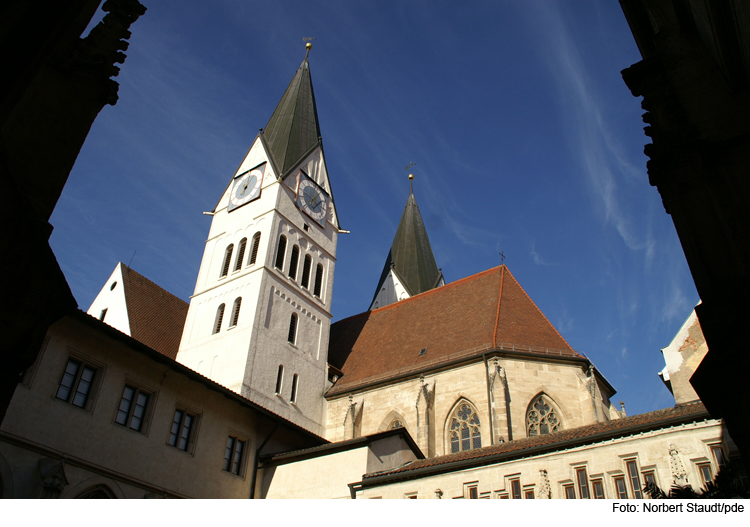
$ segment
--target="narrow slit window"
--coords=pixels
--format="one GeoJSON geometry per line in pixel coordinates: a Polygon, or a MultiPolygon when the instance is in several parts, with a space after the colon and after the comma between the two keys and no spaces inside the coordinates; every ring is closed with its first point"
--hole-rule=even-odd
{"type": "Polygon", "coordinates": [[[292,403],[296,403],[297,399],[298,383],[298,374],[294,373],[292,383],[291,396],[290,400],[292,403]]]}
{"type": "Polygon", "coordinates": [[[521,499],[521,489],[520,480],[518,479],[513,479],[515,480],[511,480],[511,493],[512,499],[521,499]]]}
{"type": "Polygon", "coordinates": [[[235,327],[238,322],[241,304],[242,298],[238,297],[234,302],[232,314],[231,319],[230,327],[235,327]]]}
{"type": "Polygon", "coordinates": [[[321,293],[323,274],[323,264],[318,264],[316,268],[316,272],[314,288],[314,296],[321,298],[321,293]]]}
{"type": "Polygon", "coordinates": [[[289,270],[288,275],[292,280],[296,280],[297,271],[299,256],[299,246],[295,245],[294,244],[291,254],[289,270]]]}
{"type": "Polygon", "coordinates": [[[589,499],[589,490],[587,473],[585,468],[580,468],[576,470],[576,479],[578,487],[579,495],[580,499],[589,499]]]}
{"type": "Polygon", "coordinates": [[[276,259],[275,266],[279,270],[283,271],[284,260],[285,256],[286,245],[287,241],[285,236],[281,235],[279,240],[276,259]]]}
{"type": "Polygon", "coordinates": [[[234,247],[231,243],[227,248],[225,252],[225,256],[221,271],[220,278],[227,276],[230,265],[234,247]]]}
{"type": "Polygon", "coordinates": [[[256,263],[260,242],[261,237],[261,233],[257,232],[253,238],[253,243],[251,252],[248,264],[250,266],[256,263]]]}
{"type": "Polygon", "coordinates": [[[301,281],[301,286],[309,290],[309,282],[312,260],[311,255],[307,254],[304,259],[302,276],[301,281]]]}
{"type": "Polygon", "coordinates": [[[628,474],[630,480],[632,493],[635,499],[642,499],[640,479],[638,472],[637,466],[635,460],[628,460],[626,463],[628,474]]]}
{"type": "Polygon", "coordinates": [[[283,383],[283,372],[284,368],[283,365],[279,365],[277,376],[275,392],[276,395],[280,395],[282,387],[283,383]]]}
{"type": "Polygon", "coordinates": [[[237,271],[241,269],[246,249],[247,242],[247,238],[243,238],[240,242],[238,248],[238,252],[236,262],[234,267],[234,271],[237,271]]]}
{"type": "Polygon", "coordinates": [[[296,313],[291,314],[290,322],[288,336],[288,342],[294,345],[296,341],[296,337],[297,325],[298,317],[296,313]]]}
{"type": "Polygon", "coordinates": [[[225,308],[225,304],[221,304],[218,308],[217,311],[214,325],[213,334],[219,333],[221,328],[225,308]]]}

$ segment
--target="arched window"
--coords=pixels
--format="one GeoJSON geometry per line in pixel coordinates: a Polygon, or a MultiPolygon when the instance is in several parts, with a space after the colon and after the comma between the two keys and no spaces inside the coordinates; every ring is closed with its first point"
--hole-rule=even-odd
{"type": "Polygon", "coordinates": [[[238,297],[235,301],[233,307],[230,324],[230,327],[233,327],[237,325],[239,316],[242,298],[238,297]]]}
{"type": "Polygon", "coordinates": [[[253,243],[251,253],[248,264],[248,266],[254,265],[256,262],[260,243],[261,233],[257,232],[253,238],[253,243]]]}
{"type": "Polygon", "coordinates": [[[538,396],[533,400],[528,409],[526,418],[527,434],[529,436],[545,435],[562,429],[561,423],[556,412],[550,403],[547,396],[543,394],[538,396]]]}
{"type": "Polygon", "coordinates": [[[323,265],[318,263],[316,270],[315,282],[314,287],[314,296],[321,298],[321,293],[323,274],[323,265]]]}
{"type": "Polygon", "coordinates": [[[213,335],[220,331],[224,313],[225,308],[225,304],[221,304],[218,308],[217,311],[214,326],[213,335]]]}
{"type": "Polygon", "coordinates": [[[284,371],[283,365],[279,365],[276,384],[275,394],[278,395],[282,392],[281,391],[283,383],[283,369],[284,371]]]}
{"type": "Polygon", "coordinates": [[[292,280],[296,280],[296,276],[300,250],[298,245],[294,245],[291,253],[290,264],[288,275],[292,280]]]}
{"type": "Polygon", "coordinates": [[[288,335],[288,342],[295,345],[296,339],[296,334],[298,317],[296,313],[293,313],[291,316],[288,335]]]}
{"type": "Polygon", "coordinates": [[[301,282],[301,286],[305,288],[309,288],[309,281],[311,268],[312,258],[308,253],[305,257],[303,265],[303,270],[301,282]]]}
{"type": "Polygon", "coordinates": [[[462,400],[456,406],[451,416],[448,421],[449,431],[449,439],[451,447],[451,453],[455,453],[474,449],[481,448],[481,429],[479,417],[473,405],[466,400],[462,400]]]}
{"type": "Polygon", "coordinates": [[[286,246],[287,241],[285,236],[281,235],[279,239],[278,247],[276,256],[275,267],[283,272],[283,267],[285,254],[286,246]]]}
{"type": "Polygon", "coordinates": [[[389,430],[401,428],[405,428],[401,420],[397,418],[398,419],[394,419],[388,427],[389,430]]]}
{"type": "Polygon", "coordinates": [[[234,248],[233,244],[231,244],[226,248],[225,256],[220,277],[225,277],[228,273],[234,248]]]}
{"type": "Polygon", "coordinates": [[[105,485],[97,485],[93,487],[88,489],[80,494],[75,498],[79,499],[112,499],[116,498],[115,494],[105,485]]]}
{"type": "Polygon", "coordinates": [[[296,403],[297,399],[298,383],[298,374],[294,373],[292,383],[291,396],[290,400],[292,403],[296,403]]]}
{"type": "Polygon", "coordinates": [[[243,238],[240,242],[238,248],[238,252],[236,262],[234,267],[234,271],[237,271],[241,269],[243,261],[247,243],[247,238],[243,238]]]}

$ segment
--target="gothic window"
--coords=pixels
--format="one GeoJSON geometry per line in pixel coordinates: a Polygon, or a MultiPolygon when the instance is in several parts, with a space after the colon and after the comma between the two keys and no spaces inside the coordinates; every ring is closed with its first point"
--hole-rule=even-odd
{"type": "Polygon", "coordinates": [[[288,275],[292,280],[296,280],[297,269],[299,257],[300,250],[298,245],[294,245],[291,253],[290,264],[288,275]]]}
{"type": "Polygon", "coordinates": [[[138,388],[126,385],[121,400],[115,422],[136,431],[143,431],[146,411],[151,394],[145,393],[138,388]]]}
{"type": "Polygon", "coordinates": [[[277,374],[277,378],[275,392],[276,395],[279,395],[281,392],[283,381],[283,369],[284,371],[283,365],[279,365],[278,371],[277,374]]]}
{"type": "Polygon", "coordinates": [[[234,327],[237,325],[239,316],[242,298],[238,297],[235,301],[233,307],[230,324],[230,327],[234,327]]]}
{"type": "Polygon", "coordinates": [[[82,362],[72,359],[68,359],[64,373],[56,393],[56,397],[73,405],[81,408],[85,408],[91,394],[93,381],[97,370],[82,362]]]}
{"type": "Polygon", "coordinates": [[[286,246],[287,241],[285,236],[281,234],[279,240],[276,259],[275,263],[275,267],[283,272],[283,267],[285,254],[286,246]]]}
{"type": "Polygon", "coordinates": [[[472,449],[481,448],[481,437],[480,420],[474,407],[468,401],[464,400],[458,404],[449,420],[449,438],[451,446],[451,453],[455,453],[472,449]]]}
{"type": "Polygon", "coordinates": [[[401,420],[397,418],[395,418],[388,427],[389,430],[395,429],[404,428],[404,426],[401,420]]]}
{"type": "Polygon", "coordinates": [[[297,400],[298,382],[298,374],[295,373],[293,376],[292,384],[290,401],[295,404],[297,400]]]}
{"type": "Polygon", "coordinates": [[[318,264],[316,269],[316,273],[314,287],[314,296],[321,298],[321,293],[323,274],[323,264],[318,264]]]}
{"type": "Polygon", "coordinates": [[[234,267],[234,271],[237,271],[241,269],[242,264],[244,257],[245,252],[247,243],[247,238],[243,238],[240,242],[238,248],[238,252],[236,262],[234,267]]]}
{"type": "Polygon", "coordinates": [[[527,428],[527,433],[529,437],[540,435],[545,435],[563,429],[556,412],[550,404],[546,396],[540,395],[533,400],[528,410],[526,422],[527,428]]]}
{"type": "Polygon", "coordinates": [[[309,254],[305,256],[303,267],[302,277],[301,282],[301,286],[305,288],[309,288],[309,282],[311,267],[312,259],[309,254]]]}
{"type": "Polygon", "coordinates": [[[221,304],[218,308],[217,311],[214,325],[213,334],[215,334],[220,331],[224,313],[225,308],[225,304],[221,304]]]}
{"type": "Polygon", "coordinates": [[[297,324],[298,318],[296,313],[291,314],[288,336],[288,342],[295,345],[296,340],[296,336],[297,324]]]}
{"type": "Polygon", "coordinates": [[[227,248],[225,252],[225,256],[221,271],[220,278],[227,276],[230,265],[234,247],[231,243],[227,248]]]}
{"type": "Polygon", "coordinates": [[[259,248],[261,233],[257,232],[253,238],[253,243],[251,253],[248,264],[250,266],[256,264],[257,256],[259,248]]]}

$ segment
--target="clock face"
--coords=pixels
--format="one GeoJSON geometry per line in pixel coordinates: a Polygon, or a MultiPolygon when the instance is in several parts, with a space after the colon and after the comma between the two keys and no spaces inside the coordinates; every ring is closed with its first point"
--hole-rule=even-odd
{"type": "Polygon", "coordinates": [[[231,211],[259,197],[260,196],[265,164],[240,174],[235,178],[229,198],[228,211],[231,211]]]}
{"type": "Polygon", "coordinates": [[[302,173],[300,177],[301,179],[298,187],[297,198],[297,205],[307,214],[322,226],[325,227],[327,214],[328,196],[317,184],[302,173]]]}

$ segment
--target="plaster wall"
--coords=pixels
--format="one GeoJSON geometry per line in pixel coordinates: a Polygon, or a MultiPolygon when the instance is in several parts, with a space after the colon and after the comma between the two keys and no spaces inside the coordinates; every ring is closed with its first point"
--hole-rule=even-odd
{"type": "Polygon", "coordinates": [[[393,269],[391,269],[383,284],[380,291],[377,294],[370,308],[371,309],[376,309],[410,297],[410,296],[393,271],[393,269]]]}
{"type": "Polygon", "coordinates": [[[101,314],[104,309],[107,310],[103,321],[109,325],[130,336],[130,327],[126,301],[124,291],[122,273],[122,264],[118,263],[112,274],[107,281],[92,303],[87,312],[90,315],[101,320],[101,314]]]}
{"type": "MultiPolygon", "coordinates": [[[[65,472],[69,481],[66,492],[72,495],[71,489],[84,490],[84,483],[92,478],[106,478],[118,482],[111,489],[120,488],[124,497],[142,497],[148,493],[181,497],[224,498],[246,498],[250,492],[249,454],[256,450],[259,434],[263,439],[271,427],[268,419],[160,363],[70,318],[65,318],[50,328],[47,345],[27,377],[27,382],[17,388],[0,432],[0,453],[11,467],[14,497],[37,497],[41,484],[38,464],[40,459],[67,456],[65,472]],[[98,368],[86,408],[78,408],[55,397],[64,369],[70,356],[98,368]],[[138,432],[117,424],[115,420],[126,383],[149,393],[150,397],[143,432],[138,432]],[[168,444],[175,409],[185,410],[198,416],[193,428],[192,445],[186,453],[168,444]],[[229,435],[246,441],[243,468],[239,476],[223,470],[225,450],[229,435]]],[[[285,431],[276,434],[278,450],[299,448],[298,444],[284,443],[285,431]]]]}
{"type": "MultiPolygon", "coordinates": [[[[695,489],[703,487],[697,465],[709,462],[715,475],[717,468],[710,451],[710,445],[721,443],[723,436],[721,421],[710,420],[640,434],[513,461],[490,463],[485,466],[367,488],[357,494],[357,498],[403,498],[416,494],[417,498],[432,499],[437,498],[435,491],[440,488],[443,499],[468,498],[468,487],[476,486],[480,497],[493,498],[510,497],[510,480],[519,479],[523,491],[533,491],[535,499],[544,498],[548,487],[551,499],[565,498],[564,486],[576,483],[576,469],[585,467],[588,478],[589,492],[592,492],[591,480],[602,480],[605,498],[618,499],[614,478],[624,476],[628,490],[628,497],[633,498],[631,485],[627,477],[626,460],[635,460],[639,471],[639,484],[644,485],[643,473],[654,471],[657,485],[667,490],[673,483],[673,467],[682,466],[689,482],[695,489]],[[669,455],[672,446],[678,451],[675,456],[669,455]]],[[[580,491],[576,486],[577,497],[580,491]]]]}

